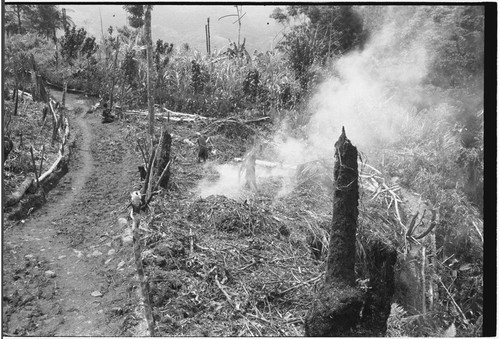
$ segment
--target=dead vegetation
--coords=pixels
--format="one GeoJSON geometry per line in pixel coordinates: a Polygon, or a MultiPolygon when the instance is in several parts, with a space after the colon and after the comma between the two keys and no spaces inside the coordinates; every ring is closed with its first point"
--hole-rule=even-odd
{"type": "MultiPolygon", "coordinates": [[[[243,156],[252,142],[241,137],[232,138],[248,128],[227,118],[207,125],[202,121],[195,123],[173,122],[168,126],[172,137],[172,151],[178,160],[173,166],[169,188],[151,203],[151,210],[143,224],[146,228],[141,239],[143,247],[142,257],[146,276],[149,276],[152,305],[157,335],[182,336],[300,336],[304,334],[304,318],[324,275],[329,235],[328,226],[331,221],[333,160],[319,160],[297,166],[291,188],[282,192],[288,178],[274,177],[259,177],[258,169],[259,194],[244,191],[237,200],[217,194],[200,199],[195,189],[200,179],[207,177],[214,182],[220,179],[212,167],[243,156]],[[212,140],[214,151],[206,165],[197,163],[196,135],[193,131],[201,131],[212,140]]],[[[367,257],[369,243],[378,240],[397,245],[399,255],[409,253],[413,240],[408,235],[408,222],[411,222],[412,206],[398,184],[364,161],[359,160],[360,178],[360,212],[356,251],[357,258],[355,267],[358,285],[363,287],[368,276],[367,257]]],[[[146,130],[146,120],[138,116],[128,116],[127,136],[131,141],[146,130]]],[[[422,223],[412,222],[412,226],[420,235],[430,228],[424,219],[422,223]]],[[[137,160],[142,158],[137,149],[137,160]]],[[[260,136],[266,136],[260,128],[260,136]]],[[[267,163],[269,159],[260,159],[267,163]]]]}
{"type": "Polygon", "coordinates": [[[18,115],[13,115],[13,102],[5,101],[6,108],[4,112],[4,117],[7,121],[4,132],[11,141],[13,146],[9,153],[9,157],[4,158],[6,197],[3,208],[10,219],[23,219],[35,209],[40,207],[45,202],[45,192],[53,188],[59,179],[68,171],[67,164],[69,160],[68,141],[70,134],[69,122],[64,109],[52,99],[46,104],[32,101],[31,96],[23,96],[23,101],[20,105],[25,107],[18,111],[18,115]],[[48,110],[52,119],[52,126],[46,124],[48,110]]]}

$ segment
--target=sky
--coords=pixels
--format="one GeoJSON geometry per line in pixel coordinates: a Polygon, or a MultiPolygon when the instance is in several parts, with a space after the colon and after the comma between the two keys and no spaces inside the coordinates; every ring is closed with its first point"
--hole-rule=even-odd
{"type": "MultiPolygon", "coordinates": [[[[205,25],[210,17],[211,49],[222,49],[229,45],[230,41],[238,42],[238,25],[235,21],[236,16],[220,18],[227,15],[236,14],[235,5],[169,5],[154,5],[152,13],[152,33],[153,41],[160,39],[166,42],[170,42],[177,46],[186,43],[202,52],[206,52],[205,41],[205,25]]],[[[269,17],[276,5],[259,5],[257,6],[242,6],[242,12],[246,14],[242,17],[241,35],[241,43],[246,37],[246,48],[250,53],[255,50],[264,51],[273,49],[281,36],[282,26],[269,17]]],[[[100,17],[102,17],[102,25],[105,32],[110,25],[117,27],[127,25],[127,14],[121,5],[89,5],[61,4],[60,8],[66,8],[69,15],[77,26],[85,28],[88,32],[99,40],[101,36],[101,26],[100,17]]]]}

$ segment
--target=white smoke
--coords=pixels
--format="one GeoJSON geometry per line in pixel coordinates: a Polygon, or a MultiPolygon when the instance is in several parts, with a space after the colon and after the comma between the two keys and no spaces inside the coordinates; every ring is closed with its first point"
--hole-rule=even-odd
{"type": "Polygon", "coordinates": [[[239,179],[239,166],[232,164],[223,164],[221,165],[213,165],[213,169],[218,173],[219,177],[215,182],[209,180],[205,178],[200,181],[196,190],[202,198],[212,195],[224,195],[229,198],[236,199],[240,197],[241,192],[244,182],[239,179]]]}
{"type": "MultiPolygon", "coordinates": [[[[320,85],[319,89],[310,102],[313,112],[311,119],[305,129],[307,139],[297,139],[288,135],[286,125],[272,138],[271,143],[276,150],[276,156],[271,161],[294,166],[308,161],[333,157],[335,142],[339,136],[344,125],[347,136],[359,151],[365,152],[374,147],[383,147],[397,141],[404,140],[404,128],[412,124],[415,111],[412,102],[425,100],[422,92],[417,90],[428,73],[430,64],[434,57],[431,37],[435,36],[437,31],[430,18],[418,27],[405,27],[405,15],[412,16],[413,11],[389,6],[385,11],[385,23],[375,32],[363,50],[352,52],[336,60],[331,66],[333,76],[320,85]]],[[[237,170],[229,165],[218,166],[222,181],[203,188],[203,194],[223,194],[227,196],[235,196],[242,185],[236,183],[237,170]]],[[[257,178],[263,178],[272,175],[288,178],[285,186],[293,184],[294,171],[276,172],[267,172],[257,169],[257,178]]],[[[290,187],[283,187],[280,192],[290,192],[290,187]]]]}

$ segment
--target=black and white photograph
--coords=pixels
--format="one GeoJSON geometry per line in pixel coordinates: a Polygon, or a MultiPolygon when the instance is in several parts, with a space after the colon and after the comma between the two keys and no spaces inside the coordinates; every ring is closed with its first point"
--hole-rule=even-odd
{"type": "Polygon", "coordinates": [[[496,336],[496,177],[497,3],[257,2],[5,2],[2,6],[2,337],[471,337],[496,336]],[[485,167],[485,136],[489,162],[485,167]]]}

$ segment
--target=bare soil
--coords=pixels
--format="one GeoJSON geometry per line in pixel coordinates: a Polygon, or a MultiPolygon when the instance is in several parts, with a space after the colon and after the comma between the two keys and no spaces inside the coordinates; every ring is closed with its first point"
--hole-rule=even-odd
{"type": "Polygon", "coordinates": [[[122,246],[120,240],[125,228],[117,223],[118,215],[124,215],[135,180],[138,181],[137,168],[132,155],[120,132],[121,123],[102,124],[100,113],[85,114],[91,103],[74,95],[68,94],[67,102],[71,124],[77,134],[76,148],[68,173],[47,196],[47,203],[39,210],[32,213],[28,219],[15,222],[3,221],[3,334],[19,336],[105,336],[132,335],[136,324],[135,308],[138,303],[134,289],[134,265],[130,246],[122,246]]]}

